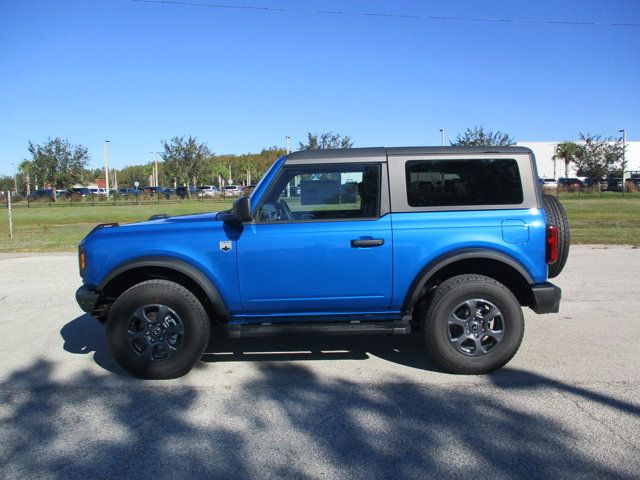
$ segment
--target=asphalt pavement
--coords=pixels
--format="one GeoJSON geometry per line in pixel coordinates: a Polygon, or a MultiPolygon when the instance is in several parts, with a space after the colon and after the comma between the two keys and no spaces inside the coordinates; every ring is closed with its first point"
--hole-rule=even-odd
{"type": "Polygon", "coordinates": [[[586,478],[639,479],[640,475],[640,349],[637,332],[640,327],[640,250],[629,247],[573,246],[565,271],[555,281],[564,290],[560,313],[540,316],[526,309],[526,331],[521,350],[507,366],[492,375],[470,377],[444,373],[425,354],[417,337],[374,337],[215,339],[198,366],[184,378],[168,381],[144,381],[129,377],[118,367],[107,350],[103,327],[80,311],[73,296],[80,281],[74,254],[0,254],[0,477],[8,479],[40,478],[65,479],[108,478],[405,478],[586,478]]]}

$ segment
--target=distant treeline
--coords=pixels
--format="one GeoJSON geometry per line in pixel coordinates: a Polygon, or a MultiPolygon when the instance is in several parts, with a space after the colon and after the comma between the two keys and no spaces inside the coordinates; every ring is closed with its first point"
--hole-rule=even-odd
{"type": "MultiPolygon", "coordinates": [[[[109,171],[110,188],[134,187],[137,181],[139,188],[150,186],[171,187],[175,185],[196,185],[247,184],[257,182],[275,160],[286,153],[286,149],[278,146],[263,149],[257,153],[216,155],[205,143],[199,142],[196,137],[174,137],[169,141],[162,141],[158,159],[109,171]]],[[[42,144],[29,143],[28,150],[30,157],[19,164],[16,177],[0,176],[0,191],[14,190],[15,183],[19,193],[41,188],[67,189],[77,185],[88,185],[105,178],[105,170],[101,168],[86,168],[92,159],[84,145],[73,145],[66,139],[50,138],[42,144]]],[[[319,134],[309,133],[305,142],[299,142],[298,149],[351,148],[353,143],[349,137],[331,132],[324,132],[319,134]]]]}

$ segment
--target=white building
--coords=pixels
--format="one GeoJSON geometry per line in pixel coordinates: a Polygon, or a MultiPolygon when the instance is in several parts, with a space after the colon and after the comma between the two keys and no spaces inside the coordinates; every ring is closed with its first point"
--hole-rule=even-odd
{"type": "MultiPolygon", "coordinates": [[[[541,178],[550,178],[557,179],[565,176],[565,168],[564,161],[560,159],[553,161],[556,146],[563,142],[558,141],[552,142],[536,142],[524,141],[522,142],[517,142],[516,145],[530,148],[533,151],[536,158],[538,173],[541,178]]],[[[626,171],[640,171],[640,142],[636,141],[626,141],[626,171]]],[[[573,164],[569,164],[569,177],[576,177],[576,171],[573,164]]],[[[583,142],[575,141],[579,144],[583,142]]]]}

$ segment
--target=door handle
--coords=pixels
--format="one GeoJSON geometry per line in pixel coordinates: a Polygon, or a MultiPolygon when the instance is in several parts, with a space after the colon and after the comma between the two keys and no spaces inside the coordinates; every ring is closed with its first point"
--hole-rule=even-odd
{"type": "Polygon", "coordinates": [[[355,248],[362,247],[376,247],[384,245],[384,239],[380,238],[375,239],[373,238],[368,238],[366,239],[352,239],[350,243],[351,243],[351,247],[355,248]]]}

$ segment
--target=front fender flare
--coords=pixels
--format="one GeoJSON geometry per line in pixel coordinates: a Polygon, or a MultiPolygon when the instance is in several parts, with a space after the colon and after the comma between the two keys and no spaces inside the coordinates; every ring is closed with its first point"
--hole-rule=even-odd
{"type": "Polygon", "coordinates": [[[154,257],[144,257],[125,262],[114,269],[102,279],[97,288],[98,291],[103,291],[106,286],[115,278],[122,274],[135,269],[155,267],[170,269],[185,275],[198,285],[205,293],[219,315],[226,317],[230,316],[228,310],[218,290],[210,279],[198,268],[182,260],[169,257],[154,257]]]}

